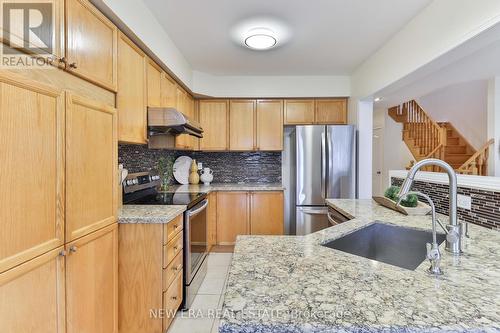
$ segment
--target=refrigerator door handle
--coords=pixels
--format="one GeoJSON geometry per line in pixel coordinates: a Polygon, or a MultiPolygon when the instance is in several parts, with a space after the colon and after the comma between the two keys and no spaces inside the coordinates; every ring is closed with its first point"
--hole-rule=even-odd
{"type": "Polygon", "coordinates": [[[325,133],[324,131],[321,135],[321,194],[323,199],[326,199],[326,148],[326,142],[325,133]]]}

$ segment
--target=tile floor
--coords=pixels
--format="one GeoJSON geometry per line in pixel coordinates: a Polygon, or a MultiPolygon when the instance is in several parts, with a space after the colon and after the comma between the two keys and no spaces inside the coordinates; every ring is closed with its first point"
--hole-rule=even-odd
{"type": "Polygon", "coordinates": [[[206,277],[202,283],[191,308],[188,312],[179,311],[170,328],[167,333],[214,333],[218,332],[219,320],[215,318],[215,311],[222,309],[223,294],[230,264],[232,257],[232,253],[210,253],[208,257],[206,277]]]}

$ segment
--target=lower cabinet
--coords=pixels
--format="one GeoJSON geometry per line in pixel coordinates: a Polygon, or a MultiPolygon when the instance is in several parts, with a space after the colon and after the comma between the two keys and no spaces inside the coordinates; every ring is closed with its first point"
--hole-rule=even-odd
{"type": "Polygon", "coordinates": [[[114,224],[79,239],[62,247],[53,250],[0,274],[0,332],[5,333],[35,332],[58,333],[118,333],[118,327],[118,253],[117,224],[114,224]]]}
{"type": "Polygon", "coordinates": [[[245,235],[249,234],[249,192],[217,192],[217,244],[222,245],[232,245],[235,243],[237,235],[245,235]]]}
{"type": "Polygon", "coordinates": [[[113,224],[66,245],[67,260],[66,265],[66,311],[67,333],[103,333],[118,332],[118,224],[113,224]]]}
{"type": "MultiPolygon", "coordinates": [[[[257,192],[217,192],[216,221],[216,239],[218,245],[231,245],[235,244],[237,235],[282,235],[284,231],[284,200],[282,191],[261,191],[257,192]]],[[[209,236],[210,234],[210,220],[209,222],[209,236]]]]}
{"type": "Polygon", "coordinates": [[[183,229],[183,215],[181,214],[167,224],[120,224],[119,229],[119,308],[119,333],[135,333],[139,332],[158,333],[164,332],[170,325],[182,301],[183,273],[183,255],[182,251],[183,229]]]}
{"type": "Polygon", "coordinates": [[[250,198],[250,235],[283,235],[284,231],[284,206],[283,191],[277,192],[252,192],[250,198]]]}
{"type": "Polygon", "coordinates": [[[65,319],[64,315],[65,309],[64,266],[65,257],[59,254],[63,252],[63,246],[24,263],[12,269],[0,274],[0,332],[5,333],[36,332],[51,333],[65,333],[65,319]]]}

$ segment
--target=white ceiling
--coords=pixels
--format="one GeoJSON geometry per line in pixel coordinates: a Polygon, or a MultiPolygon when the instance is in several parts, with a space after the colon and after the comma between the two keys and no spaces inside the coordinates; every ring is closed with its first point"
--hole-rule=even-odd
{"type": "Polygon", "coordinates": [[[431,0],[264,0],[143,0],[194,70],[216,75],[348,75],[408,22],[413,17],[428,4],[431,0]],[[272,17],[285,23],[290,28],[292,35],[289,41],[282,46],[265,52],[258,52],[246,49],[234,42],[231,37],[231,30],[239,23],[249,18],[262,16],[272,17]]]}

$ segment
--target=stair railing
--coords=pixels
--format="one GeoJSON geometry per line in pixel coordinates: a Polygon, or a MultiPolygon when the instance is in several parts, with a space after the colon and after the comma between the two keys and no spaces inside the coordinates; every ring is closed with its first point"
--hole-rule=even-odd
{"type": "Polygon", "coordinates": [[[435,151],[440,146],[438,145],[446,146],[446,141],[447,135],[446,130],[440,126],[432,119],[426,113],[415,100],[413,100],[403,103],[401,112],[403,115],[406,111],[407,120],[405,125],[410,137],[416,140],[416,144],[420,147],[420,153],[425,156],[435,151]]]}
{"type": "Polygon", "coordinates": [[[482,147],[463,164],[457,171],[462,174],[473,175],[478,175],[487,176],[487,166],[489,151],[490,146],[494,144],[495,139],[491,139],[482,147]]]}

